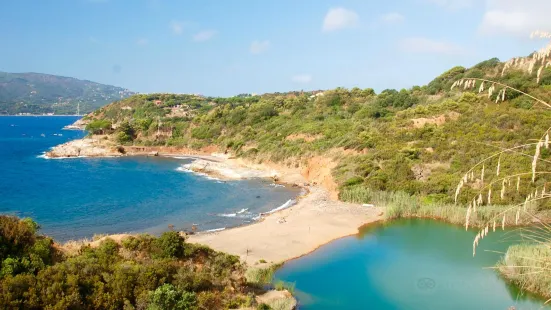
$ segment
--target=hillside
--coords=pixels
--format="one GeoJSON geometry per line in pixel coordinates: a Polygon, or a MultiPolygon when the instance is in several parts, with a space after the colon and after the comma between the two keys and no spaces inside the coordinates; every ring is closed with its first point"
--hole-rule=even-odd
{"type": "MultiPolygon", "coordinates": [[[[538,84],[535,70],[528,70],[526,57],[504,63],[492,58],[471,68],[455,67],[439,76],[427,85],[398,90],[385,90],[378,94],[371,89],[337,89],[320,92],[298,92],[219,98],[164,94],[137,95],[111,104],[87,116],[90,132],[98,134],[110,134],[111,139],[122,145],[179,146],[197,149],[208,146],[256,161],[275,162],[295,167],[307,165],[308,161],[320,155],[329,160],[323,164],[332,169],[332,176],[343,200],[359,202],[371,201],[373,191],[398,191],[417,196],[427,203],[446,203],[451,201],[458,181],[469,168],[487,155],[499,149],[521,144],[544,133],[551,122],[551,115],[542,111],[534,102],[511,91],[502,94],[498,87],[490,97],[486,90],[479,95],[479,84],[452,88],[454,82],[467,78],[490,78],[510,85],[540,98],[548,98],[551,93],[551,68],[541,70],[538,84]]],[[[526,161],[502,159],[501,166],[513,169],[530,166],[531,157],[526,157],[526,161]]],[[[531,185],[525,185],[517,194],[502,198],[496,197],[493,203],[506,204],[527,193],[531,185]]],[[[470,198],[477,188],[466,188],[462,199],[470,198]]],[[[544,150],[543,159],[549,154],[544,150]]]]}
{"type": "Polygon", "coordinates": [[[41,114],[47,113],[64,114],[77,114],[77,105],[80,105],[80,113],[87,113],[113,101],[122,99],[134,94],[126,89],[68,77],[36,73],[12,73],[0,72],[0,115],[5,114],[11,115],[20,113],[41,114]]]}

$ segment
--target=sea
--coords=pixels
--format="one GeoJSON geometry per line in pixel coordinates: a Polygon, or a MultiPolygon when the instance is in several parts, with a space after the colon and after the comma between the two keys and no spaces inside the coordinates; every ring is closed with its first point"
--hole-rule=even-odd
{"type": "Polygon", "coordinates": [[[53,146],[86,136],[86,131],[62,130],[63,127],[77,120],[75,116],[40,117],[34,116],[2,116],[0,120],[0,213],[22,217],[30,217],[41,226],[41,233],[48,235],[60,242],[93,237],[94,235],[124,233],[148,233],[157,235],[170,229],[178,230],[217,231],[254,222],[259,219],[259,214],[290,205],[300,193],[300,189],[273,183],[269,180],[259,179],[231,181],[220,180],[188,171],[183,166],[193,160],[188,158],[143,157],[46,159],[44,154],[53,146]]]}

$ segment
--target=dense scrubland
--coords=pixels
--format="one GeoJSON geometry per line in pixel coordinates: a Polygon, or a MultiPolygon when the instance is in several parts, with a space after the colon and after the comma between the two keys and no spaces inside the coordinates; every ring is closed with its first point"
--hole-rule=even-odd
{"type": "MultiPolygon", "coordinates": [[[[463,173],[481,159],[501,149],[517,145],[547,130],[551,115],[542,112],[530,99],[511,92],[507,93],[504,101],[495,102],[496,97],[458,89],[451,90],[452,83],[462,78],[487,77],[542,97],[551,93],[551,68],[544,69],[539,85],[524,69],[510,70],[501,76],[503,63],[496,59],[490,59],[471,68],[455,67],[444,73],[425,86],[399,90],[385,90],[378,94],[371,89],[349,89],[339,88],[325,91],[277,93],[254,96],[246,94],[229,98],[213,98],[190,95],[155,94],[134,96],[111,104],[90,114],[88,128],[92,134],[109,133],[122,145],[161,145],[197,148],[214,145],[223,150],[257,161],[272,161],[296,167],[314,155],[330,155],[337,164],[332,174],[339,186],[341,199],[356,202],[370,202],[374,191],[397,192],[415,196],[421,204],[451,203],[456,185],[463,173]]],[[[501,162],[503,167],[520,169],[530,162],[528,158],[501,162]]],[[[497,194],[494,204],[507,204],[519,197],[509,195],[502,200],[497,194]]],[[[527,182],[523,182],[517,196],[522,197],[533,187],[527,182]]],[[[461,197],[465,202],[478,189],[468,187],[461,197]]]]}
{"type": "Polygon", "coordinates": [[[261,291],[254,279],[248,282],[245,277],[245,266],[241,264],[238,257],[215,251],[204,246],[186,243],[184,238],[176,232],[169,231],[157,238],[149,235],[130,236],[118,242],[105,238],[95,246],[85,245],[70,250],[56,243],[51,239],[38,233],[39,226],[30,219],[20,219],[8,216],[0,216],[0,309],[192,309],[231,309],[256,306],[255,293],[261,291]]]}

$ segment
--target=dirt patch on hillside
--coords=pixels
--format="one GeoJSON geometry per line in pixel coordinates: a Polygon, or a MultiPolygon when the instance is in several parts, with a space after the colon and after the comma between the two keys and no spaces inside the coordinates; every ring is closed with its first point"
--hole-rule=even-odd
{"type": "Polygon", "coordinates": [[[448,113],[437,116],[430,118],[420,118],[412,119],[413,125],[411,125],[415,128],[421,128],[428,124],[435,124],[436,126],[440,126],[444,124],[449,120],[455,121],[459,118],[461,114],[453,111],[448,113]]]}
{"type": "Polygon", "coordinates": [[[434,170],[441,169],[446,170],[450,168],[450,163],[438,162],[431,162],[433,163],[421,164],[413,166],[411,170],[412,170],[416,179],[420,181],[427,181],[429,177],[432,173],[434,170]]]}
{"type": "Polygon", "coordinates": [[[332,176],[332,170],[338,165],[331,158],[320,156],[316,156],[308,159],[306,166],[302,168],[301,173],[309,182],[315,184],[313,185],[319,184],[324,188],[329,191],[331,199],[338,199],[338,187],[332,176]]]}
{"type": "Polygon", "coordinates": [[[323,138],[323,135],[317,134],[319,135],[311,135],[300,133],[298,134],[292,134],[286,137],[286,140],[290,141],[303,140],[307,142],[312,142],[317,140],[323,138]]]}

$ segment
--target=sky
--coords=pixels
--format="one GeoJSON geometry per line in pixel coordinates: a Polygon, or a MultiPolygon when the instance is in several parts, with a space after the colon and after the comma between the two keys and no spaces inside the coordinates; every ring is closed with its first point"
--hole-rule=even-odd
{"type": "Polygon", "coordinates": [[[493,57],[505,60],[515,56],[524,56],[547,43],[529,39],[530,32],[537,30],[551,31],[551,0],[323,0],[234,0],[230,1],[144,0],[18,0],[0,2],[0,72],[37,72],[67,76],[123,87],[142,93],[160,92],[197,93],[212,96],[231,96],[243,93],[258,93],[357,87],[374,89],[378,92],[388,88],[400,89],[428,83],[435,77],[456,65],[469,66],[493,57]]]}

